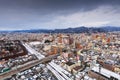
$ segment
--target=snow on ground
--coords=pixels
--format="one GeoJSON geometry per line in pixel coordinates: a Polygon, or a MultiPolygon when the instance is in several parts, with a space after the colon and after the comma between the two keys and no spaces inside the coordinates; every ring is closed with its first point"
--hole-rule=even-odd
{"type": "MultiPolygon", "coordinates": [[[[119,80],[120,80],[120,75],[116,73],[111,71],[104,68],[101,68],[101,69],[100,73],[110,78],[110,76],[112,76],[118,79],[119,80]]],[[[99,72],[99,68],[100,67],[96,66],[91,69],[97,72],[99,72]]]]}

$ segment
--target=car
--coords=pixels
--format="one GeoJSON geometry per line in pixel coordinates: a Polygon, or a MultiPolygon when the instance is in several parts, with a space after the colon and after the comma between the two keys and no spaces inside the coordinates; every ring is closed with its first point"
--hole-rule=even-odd
{"type": "Polygon", "coordinates": [[[10,68],[3,68],[0,72],[1,73],[7,72],[11,70],[10,68]]]}

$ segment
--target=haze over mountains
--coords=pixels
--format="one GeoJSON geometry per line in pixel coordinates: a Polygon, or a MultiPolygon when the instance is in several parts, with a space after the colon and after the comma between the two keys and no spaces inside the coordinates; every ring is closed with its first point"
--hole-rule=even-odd
{"type": "Polygon", "coordinates": [[[47,29],[35,29],[25,30],[21,30],[7,31],[8,30],[4,31],[0,31],[1,32],[20,32],[33,33],[79,33],[88,32],[86,33],[91,32],[95,32],[93,33],[100,32],[107,32],[120,31],[120,27],[107,26],[105,27],[86,27],[82,26],[80,27],[73,28],[59,29],[53,29],[55,30],[47,29]]]}

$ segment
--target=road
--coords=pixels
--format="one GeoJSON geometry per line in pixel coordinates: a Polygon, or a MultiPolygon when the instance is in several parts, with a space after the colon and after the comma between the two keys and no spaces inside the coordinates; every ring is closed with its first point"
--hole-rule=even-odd
{"type": "MultiPolygon", "coordinates": [[[[73,79],[70,79],[70,75],[72,74],[69,73],[60,66],[53,62],[51,62],[47,64],[47,68],[55,75],[58,80],[71,80],[73,79]]],[[[21,68],[17,70],[21,71],[31,67],[35,65],[38,64],[43,63],[41,62],[49,61],[49,59],[52,60],[53,56],[46,57],[32,48],[27,44],[26,43],[24,44],[23,42],[23,44],[30,54],[32,54],[36,55],[36,56],[39,60],[39,62],[33,63],[32,66],[30,65],[32,64],[29,65],[25,65],[27,66],[23,67],[23,69],[21,68]]],[[[103,68],[101,70],[102,74],[103,74],[108,77],[113,76],[119,80],[120,80],[120,76],[117,74],[113,72],[103,68]]],[[[96,66],[91,69],[97,72],[99,72],[99,67],[96,66]]],[[[11,74],[10,72],[9,74],[11,74]]]]}
{"type": "Polygon", "coordinates": [[[58,55],[52,55],[47,57],[46,57],[40,60],[36,60],[36,61],[29,64],[27,64],[23,66],[13,70],[10,70],[10,71],[6,73],[0,74],[0,80],[5,80],[3,79],[8,78],[12,76],[13,75],[25,70],[35,66],[36,65],[50,61],[55,57],[58,55]]]}
{"type": "Polygon", "coordinates": [[[22,44],[30,54],[34,54],[39,60],[44,58],[45,56],[35,50],[26,43],[22,43],[22,44]]]}
{"type": "MultiPolygon", "coordinates": [[[[30,54],[34,54],[38,59],[38,60],[32,63],[28,64],[25,65],[16,69],[10,71],[6,73],[1,74],[0,76],[0,80],[11,77],[11,76],[20,72],[21,71],[23,71],[32,67],[39,64],[44,63],[51,61],[54,57],[58,56],[58,53],[57,55],[53,55],[46,57],[32,48],[27,44],[22,42],[22,44],[30,54]]],[[[55,63],[54,62],[50,62],[47,66],[48,69],[56,76],[58,80],[71,80],[69,76],[72,75],[66,71],[61,67],[55,63]]]]}
{"type": "Polygon", "coordinates": [[[51,63],[48,63],[47,67],[52,73],[53,71],[53,73],[58,79],[59,80],[73,80],[70,78],[71,74],[65,70],[60,66],[53,62],[49,62],[51,63]]]}
{"type": "Polygon", "coordinates": [[[120,80],[120,75],[107,69],[101,67],[101,68],[100,72],[99,71],[99,66],[95,66],[91,69],[94,70],[96,72],[103,74],[104,75],[109,78],[112,76],[113,77],[119,80],[120,80]]]}
{"type": "MultiPolygon", "coordinates": [[[[58,80],[71,80],[70,77],[71,74],[69,73],[60,66],[53,62],[50,62],[47,66],[48,69],[56,76],[58,80]]],[[[30,54],[32,54],[36,55],[36,56],[39,60],[44,58],[45,56],[38,52],[32,48],[26,43],[22,43],[25,48],[27,49],[30,54]]]]}

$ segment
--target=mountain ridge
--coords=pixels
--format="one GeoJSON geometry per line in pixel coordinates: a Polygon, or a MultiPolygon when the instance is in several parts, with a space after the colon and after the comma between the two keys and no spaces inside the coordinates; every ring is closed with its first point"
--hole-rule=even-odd
{"type": "Polygon", "coordinates": [[[73,28],[59,29],[53,29],[55,30],[49,29],[36,29],[24,30],[20,30],[6,31],[0,31],[1,32],[20,32],[33,33],[84,33],[82,32],[91,33],[104,32],[111,32],[116,31],[120,31],[120,27],[107,26],[101,27],[88,27],[82,26],[80,27],[73,28]]]}

